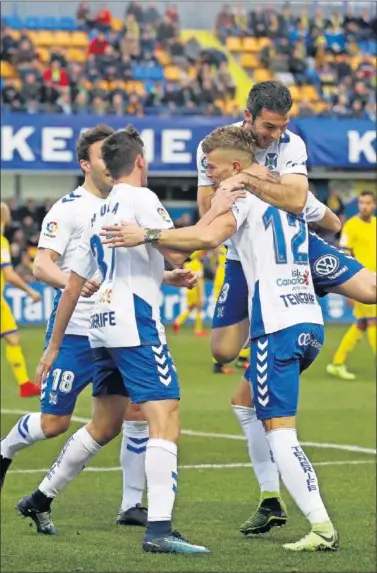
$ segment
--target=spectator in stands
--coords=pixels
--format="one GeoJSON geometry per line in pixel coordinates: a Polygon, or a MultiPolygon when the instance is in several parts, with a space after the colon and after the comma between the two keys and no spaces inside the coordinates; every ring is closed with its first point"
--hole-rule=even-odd
{"type": "Polygon", "coordinates": [[[52,50],[50,58],[50,62],[52,62],[56,60],[60,62],[60,66],[63,68],[67,68],[67,60],[65,55],[61,47],[59,46],[55,46],[52,50]]]}
{"type": "Polygon", "coordinates": [[[107,113],[119,116],[124,116],[125,114],[125,100],[122,94],[120,93],[114,93],[110,98],[110,106],[107,113]]]}
{"type": "Polygon", "coordinates": [[[42,90],[41,85],[36,79],[35,75],[29,72],[26,76],[21,89],[21,97],[25,105],[26,111],[29,113],[36,113],[36,111],[39,111],[39,105],[41,101],[42,97],[42,90]]]}
{"type": "Polygon", "coordinates": [[[165,15],[164,17],[158,26],[157,31],[157,39],[164,49],[166,49],[168,45],[169,40],[176,37],[176,30],[175,26],[171,23],[170,19],[165,15]]]}
{"type": "Polygon", "coordinates": [[[122,43],[122,54],[128,54],[132,57],[138,56],[140,52],[140,28],[138,22],[135,17],[135,16],[131,11],[126,17],[125,28],[125,32],[122,43]]]}
{"type": "Polygon", "coordinates": [[[222,114],[222,112],[220,108],[214,103],[208,103],[208,104],[205,108],[205,115],[208,116],[221,116],[222,114]]]}
{"type": "Polygon", "coordinates": [[[99,32],[91,41],[88,48],[88,54],[90,55],[94,55],[95,57],[103,55],[105,51],[106,46],[110,45],[109,44],[109,43],[104,32],[99,32]]]}
{"type": "Polygon", "coordinates": [[[366,118],[374,122],[375,124],[376,120],[376,102],[370,101],[366,104],[365,108],[365,112],[366,118]]]}
{"type": "Polygon", "coordinates": [[[5,26],[2,32],[1,37],[1,60],[7,61],[11,63],[14,61],[14,58],[17,52],[18,44],[16,40],[12,37],[11,30],[9,27],[5,26]]]}
{"type": "Polygon", "coordinates": [[[107,33],[111,28],[112,15],[106,4],[104,4],[98,11],[95,16],[95,27],[99,30],[105,33],[107,33]]]}
{"type": "Polygon", "coordinates": [[[154,53],[157,41],[157,32],[155,27],[150,23],[146,23],[141,33],[140,41],[141,53],[148,52],[154,53]]]}
{"type": "Polygon", "coordinates": [[[53,60],[50,65],[43,73],[42,77],[43,85],[48,89],[53,89],[59,94],[63,93],[63,92],[68,90],[69,86],[69,80],[68,75],[66,70],[62,68],[59,60],[53,60]]]}
{"type": "Polygon", "coordinates": [[[147,95],[145,103],[146,107],[158,107],[162,106],[165,102],[164,103],[164,98],[165,92],[163,83],[160,81],[155,84],[147,95]]]}
{"type": "Polygon", "coordinates": [[[105,99],[97,95],[97,96],[92,97],[91,108],[91,113],[98,116],[102,116],[106,115],[108,107],[108,104],[107,99],[105,99]]]}
{"type": "Polygon", "coordinates": [[[268,36],[268,23],[267,16],[264,10],[258,7],[250,12],[249,17],[248,27],[250,31],[252,36],[254,36],[258,38],[268,36]]]}
{"type": "Polygon", "coordinates": [[[84,29],[90,29],[94,26],[95,22],[95,17],[91,13],[90,7],[88,2],[82,1],[79,5],[76,14],[76,19],[79,25],[84,29]]]}
{"type": "Polygon", "coordinates": [[[121,78],[125,80],[128,80],[132,78],[132,68],[131,59],[129,55],[130,54],[123,54],[120,62],[119,69],[119,73],[121,78]]]}
{"type": "Polygon", "coordinates": [[[160,18],[160,15],[157,6],[156,2],[150,2],[147,7],[144,14],[144,17],[143,21],[147,24],[156,25],[160,18]]]}
{"type": "Polygon", "coordinates": [[[305,84],[307,79],[306,77],[307,65],[306,61],[302,58],[300,48],[301,47],[296,45],[293,53],[289,59],[289,71],[294,77],[297,85],[301,85],[305,84]]]}
{"type": "Polygon", "coordinates": [[[14,112],[23,111],[23,104],[20,92],[16,89],[14,80],[9,78],[4,80],[4,87],[2,91],[2,104],[5,108],[7,110],[14,112]]]}
{"type": "Polygon", "coordinates": [[[245,7],[241,4],[239,4],[239,5],[233,8],[233,10],[234,24],[240,36],[246,36],[247,34],[248,19],[245,7]]]}
{"type": "Polygon", "coordinates": [[[220,64],[214,75],[213,81],[218,91],[221,91],[221,87],[224,86],[227,94],[234,98],[236,89],[234,80],[232,75],[229,70],[228,64],[227,60],[220,63],[220,64]]]}
{"type": "Polygon", "coordinates": [[[29,253],[27,251],[23,251],[21,255],[21,262],[14,268],[20,277],[21,276],[25,282],[31,282],[35,281],[33,274],[32,268],[33,264],[30,257],[29,253]]]}
{"type": "Polygon", "coordinates": [[[334,115],[342,116],[344,117],[349,116],[351,115],[350,108],[350,103],[345,93],[339,93],[337,99],[337,103],[333,106],[332,110],[334,115]]]}
{"type": "Polygon", "coordinates": [[[133,15],[137,23],[142,24],[144,21],[144,13],[143,9],[140,4],[140,2],[139,2],[134,1],[130,2],[126,10],[125,18],[126,22],[126,26],[127,24],[127,16],[131,14],[132,15],[133,15]]]}
{"type": "Polygon", "coordinates": [[[126,114],[129,115],[133,115],[137,117],[143,117],[144,115],[144,111],[142,102],[139,95],[135,93],[131,93],[129,97],[129,102],[126,110],[126,114]]]}
{"type": "Polygon", "coordinates": [[[312,117],[316,115],[316,111],[315,108],[308,99],[303,99],[298,102],[298,115],[302,117],[312,117]]]}
{"type": "Polygon", "coordinates": [[[33,45],[29,39],[24,39],[18,44],[18,49],[14,57],[14,63],[18,69],[25,68],[29,66],[35,57],[35,49],[33,45]]]}

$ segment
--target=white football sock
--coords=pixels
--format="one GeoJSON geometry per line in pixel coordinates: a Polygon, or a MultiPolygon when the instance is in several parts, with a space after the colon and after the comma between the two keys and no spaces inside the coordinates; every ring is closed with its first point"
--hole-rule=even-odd
{"type": "Polygon", "coordinates": [[[123,424],[123,434],[120,457],[123,475],[123,495],[121,507],[123,512],[141,503],[146,480],[145,473],[145,463],[147,443],[149,438],[148,426],[147,422],[135,421],[125,421],[123,424]]]}
{"type": "Polygon", "coordinates": [[[146,454],[146,472],[148,492],[148,522],[161,521],[170,521],[171,517],[177,489],[177,444],[164,439],[151,438],[148,443],[146,454]]]}
{"type": "Polygon", "coordinates": [[[266,435],[274,458],[284,484],[299,508],[312,525],[322,523],[331,523],[320,495],[317,477],[311,463],[303,451],[297,439],[296,429],[283,429],[273,430],[266,435]]]}
{"type": "Polygon", "coordinates": [[[22,417],[14,427],[10,431],[6,437],[1,442],[1,454],[4,458],[11,459],[14,457],[17,452],[37,442],[46,439],[41,428],[41,413],[32,413],[22,417]]]}
{"type": "Polygon", "coordinates": [[[84,426],[69,438],[59,455],[55,463],[53,464],[48,473],[41,483],[38,489],[48,497],[54,498],[58,492],[71,482],[84,468],[88,461],[103,448],[95,442],[85,427],[84,426]]]}
{"type": "Polygon", "coordinates": [[[267,492],[279,493],[280,489],[279,476],[278,468],[273,460],[262,422],[258,419],[254,408],[232,405],[234,412],[240,424],[247,441],[248,450],[251,462],[262,493],[267,492]]]}

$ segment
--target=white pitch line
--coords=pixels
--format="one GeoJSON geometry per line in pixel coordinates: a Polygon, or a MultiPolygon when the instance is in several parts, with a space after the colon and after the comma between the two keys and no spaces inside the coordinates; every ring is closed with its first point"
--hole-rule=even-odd
{"type": "MultiPolygon", "coordinates": [[[[325,449],[331,449],[354,452],[367,454],[376,455],[377,450],[373,448],[368,448],[355,445],[349,445],[325,443],[309,442],[304,441],[299,443],[303,446],[306,446],[325,449]]],[[[217,439],[245,440],[244,436],[240,435],[197,431],[191,430],[182,430],[180,434],[184,435],[200,437],[205,437],[217,439]]],[[[24,415],[30,413],[30,411],[7,409],[2,409],[0,414],[19,415],[24,415]]],[[[72,415],[71,421],[86,424],[89,420],[89,419],[72,415]]]]}
{"type": "MultiPolygon", "coordinates": [[[[186,465],[182,465],[178,466],[178,469],[231,469],[248,468],[252,467],[250,463],[231,463],[227,464],[208,464],[186,465]]],[[[326,466],[351,465],[357,465],[374,464],[375,462],[371,460],[345,460],[343,461],[330,461],[314,463],[313,465],[317,467],[326,466]]],[[[84,472],[110,472],[121,471],[122,467],[92,467],[90,466],[85,468],[84,472]]],[[[24,474],[47,473],[50,469],[21,469],[17,470],[9,470],[7,474],[13,473],[14,474],[24,474]]]]}

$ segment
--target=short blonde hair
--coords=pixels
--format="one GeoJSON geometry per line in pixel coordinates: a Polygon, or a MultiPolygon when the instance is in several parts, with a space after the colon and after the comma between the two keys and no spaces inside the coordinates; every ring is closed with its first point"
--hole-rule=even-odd
{"type": "Polygon", "coordinates": [[[208,154],[218,149],[225,149],[242,152],[249,154],[252,161],[254,159],[256,147],[256,141],[251,132],[236,126],[228,126],[222,127],[216,129],[212,132],[203,140],[202,147],[204,154],[208,154]]]}

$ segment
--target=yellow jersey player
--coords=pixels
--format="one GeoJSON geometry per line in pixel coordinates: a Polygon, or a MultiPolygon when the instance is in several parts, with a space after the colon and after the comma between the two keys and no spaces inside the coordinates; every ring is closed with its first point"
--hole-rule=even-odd
{"type": "MultiPolygon", "coordinates": [[[[343,249],[348,251],[369,270],[376,272],[376,219],[374,215],[376,207],[376,200],[372,191],[363,191],[360,195],[358,204],[360,213],[347,221],[343,227],[340,244],[343,249]]],[[[327,366],[327,372],[332,375],[347,380],[355,380],[355,374],[349,372],[345,364],[347,357],[361,339],[366,330],[374,355],[376,352],[376,305],[366,305],[355,301],[354,306],[354,315],[357,322],[351,326],[344,336],[334,356],[332,363],[327,366]]]]}
{"type": "Polygon", "coordinates": [[[1,203],[1,256],[0,260],[1,274],[0,278],[1,300],[1,338],[4,338],[6,343],[6,358],[19,385],[20,397],[28,397],[40,395],[40,387],[29,380],[25,361],[20,344],[20,337],[17,325],[10,309],[4,297],[4,288],[6,283],[10,283],[26,292],[31,298],[33,302],[37,302],[41,300],[40,294],[35,290],[29,287],[18,274],[14,271],[11,260],[9,244],[3,233],[5,226],[10,220],[10,213],[9,208],[5,203],[1,203]]]}
{"type": "Polygon", "coordinates": [[[180,314],[173,322],[173,331],[178,334],[181,325],[185,323],[191,314],[195,309],[195,317],[194,332],[195,336],[199,337],[208,336],[207,332],[203,331],[203,321],[202,314],[204,295],[204,266],[202,260],[205,254],[205,251],[196,251],[190,256],[184,264],[184,268],[188,269],[197,274],[198,278],[197,285],[190,290],[187,290],[187,309],[180,314]]]}

